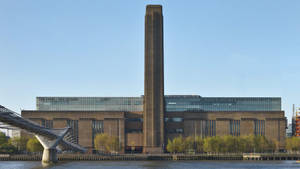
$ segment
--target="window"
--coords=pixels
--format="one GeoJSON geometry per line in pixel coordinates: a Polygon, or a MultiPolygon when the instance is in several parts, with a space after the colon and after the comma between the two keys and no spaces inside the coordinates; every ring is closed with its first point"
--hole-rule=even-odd
{"type": "Polygon", "coordinates": [[[215,136],[216,134],[216,130],[215,125],[216,127],[215,123],[216,124],[215,120],[197,120],[193,122],[194,134],[194,135],[199,136],[203,138],[209,136],[215,136]]]}
{"type": "Polygon", "coordinates": [[[126,133],[142,133],[144,131],[141,129],[126,129],[126,133]]]}
{"type": "Polygon", "coordinates": [[[167,129],[167,133],[174,134],[175,133],[182,134],[184,130],[181,128],[177,128],[173,129],[167,129]]]}
{"type": "Polygon", "coordinates": [[[103,125],[103,121],[101,120],[93,120],[92,123],[92,143],[94,147],[94,140],[95,136],[99,133],[103,133],[104,132],[103,125]]]}
{"type": "Polygon", "coordinates": [[[71,142],[74,143],[78,144],[78,120],[67,120],[67,125],[71,128],[70,132],[66,135],[66,139],[71,142]]]}
{"type": "Polygon", "coordinates": [[[165,120],[165,122],[183,122],[183,118],[179,117],[172,117],[170,118],[166,117],[165,120]]]}
{"type": "Polygon", "coordinates": [[[230,120],[230,134],[233,136],[239,136],[240,134],[240,120],[230,120]]]}
{"type": "Polygon", "coordinates": [[[215,136],[216,134],[216,126],[215,128],[216,124],[216,121],[214,120],[206,120],[206,134],[204,135],[209,136],[215,136]]]}
{"type": "Polygon", "coordinates": [[[42,120],[42,126],[46,127],[47,128],[51,128],[49,129],[53,128],[53,120],[42,120]]]}
{"type": "Polygon", "coordinates": [[[264,135],[265,133],[265,121],[263,120],[255,120],[254,123],[254,134],[257,135],[264,135]]]}
{"type": "Polygon", "coordinates": [[[143,118],[127,118],[126,121],[129,122],[143,122],[143,118]]]}
{"type": "Polygon", "coordinates": [[[183,129],[181,128],[179,128],[174,130],[176,131],[174,132],[179,133],[183,133],[183,129]]]}
{"type": "Polygon", "coordinates": [[[182,122],[183,120],[183,118],[177,117],[171,119],[173,120],[171,121],[176,122],[182,122]]]}

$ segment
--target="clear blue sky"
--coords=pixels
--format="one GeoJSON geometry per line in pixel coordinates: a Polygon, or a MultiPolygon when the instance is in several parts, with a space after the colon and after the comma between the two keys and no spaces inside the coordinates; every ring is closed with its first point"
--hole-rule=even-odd
{"type": "Polygon", "coordinates": [[[127,1],[123,0],[61,0],[51,1],[29,0],[24,1],[16,0],[0,0],[0,104],[19,112],[20,108],[25,109],[35,109],[35,96],[139,96],[143,94],[144,70],[144,17],[146,4],[162,4],[164,15],[165,69],[165,94],[197,94],[203,96],[282,96],[282,107],[286,112],[286,116],[290,119],[293,102],[300,106],[299,96],[300,96],[300,0],[225,0],[212,0],[208,1],[196,0],[183,1],[177,0],[152,1],[134,0],[127,1]]]}

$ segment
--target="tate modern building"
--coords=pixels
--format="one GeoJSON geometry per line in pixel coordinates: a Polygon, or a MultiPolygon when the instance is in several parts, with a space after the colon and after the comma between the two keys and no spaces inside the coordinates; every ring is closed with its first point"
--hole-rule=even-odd
{"type": "Polygon", "coordinates": [[[50,128],[62,128],[68,126],[72,127],[71,136],[74,141],[82,146],[92,150],[94,146],[94,138],[97,133],[106,133],[109,135],[118,137],[125,153],[130,151],[133,145],[137,151],[143,153],[160,153],[164,152],[168,139],[180,136],[199,136],[203,137],[230,135],[236,136],[249,135],[262,135],[271,140],[278,140],[280,148],[284,146],[286,123],[286,118],[284,112],[281,108],[281,97],[203,97],[199,95],[164,95],[164,58],[163,23],[162,6],[158,5],[148,5],[146,8],[145,23],[144,84],[144,95],[135,97],[36,97],[36,110],[22,110],[22,116],[50,128]]]}

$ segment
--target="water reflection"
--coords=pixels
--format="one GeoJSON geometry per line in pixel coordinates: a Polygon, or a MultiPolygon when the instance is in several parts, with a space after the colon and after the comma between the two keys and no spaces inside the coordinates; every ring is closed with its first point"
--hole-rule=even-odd
{"type": "Polygon", "coordinates": [[[41,162],[35,161],[0,161],[0,169],[71,169],[132,169],[192,169],[196,168],[205,169],[209,168],[216,169],[238,169],[243,168],[248,169],[252,168],[259,169],[281,169],[300,168],[300,164],[295,161],[81,161],[61,162],[57,163],[57,164],[45,167],[42,166],[41,162]]]}

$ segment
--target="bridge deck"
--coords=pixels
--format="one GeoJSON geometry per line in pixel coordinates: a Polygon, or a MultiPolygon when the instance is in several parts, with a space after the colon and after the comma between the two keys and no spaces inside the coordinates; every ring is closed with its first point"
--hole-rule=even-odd
{"type": "MultiPolygon", "coordinates": [[[[52,129],[46,128],[37,124],[36,123],[22,117],[17,113],[10,110],[0,105],[0,121],[7,124],[18,128],[34,134],[42,136],[51,140],[51,139],[55,139],[59,138],[59,136],[56,131],[57,130],[62,130],[60,129],[52,129]]],[[[64,149],[72,149],[70,150],[85,152],[86,150],[80,146],[71,142],[71,141],[64,138],[60,143],[59,145],[64,149]]]]}

